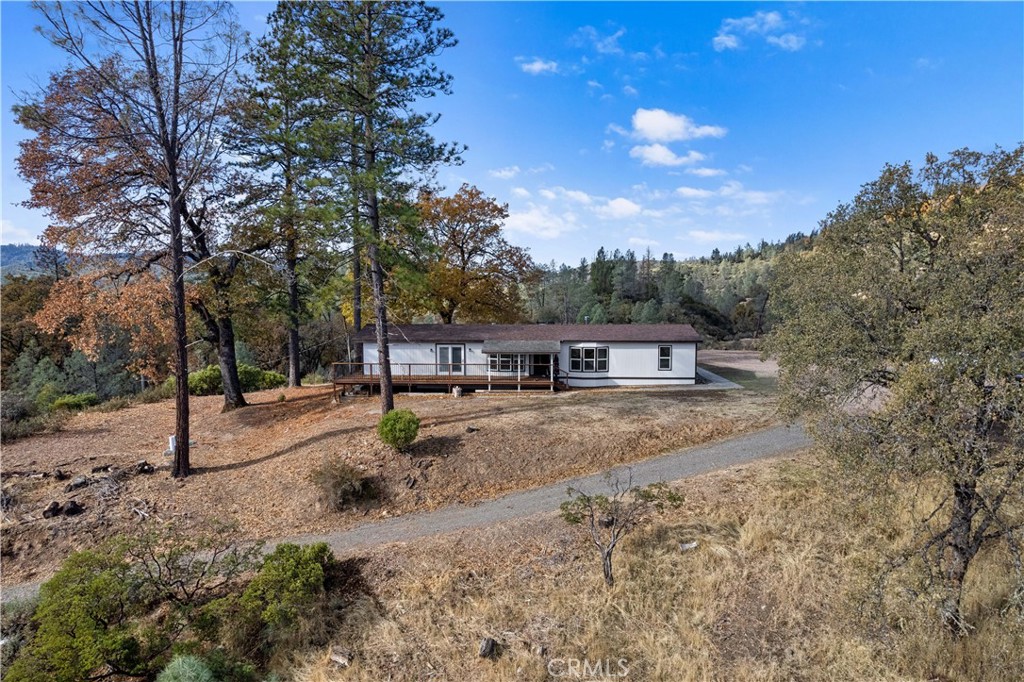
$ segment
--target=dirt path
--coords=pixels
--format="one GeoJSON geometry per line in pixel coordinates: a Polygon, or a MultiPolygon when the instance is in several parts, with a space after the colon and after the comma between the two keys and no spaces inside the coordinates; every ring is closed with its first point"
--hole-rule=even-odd
{"type": "MultiPolygon", "coordinates": [[[[640,486],[662,481],[673,481],[765,458],[773,457],[808,446],[811,441],[800,426],[780,426],[706,445],[691,448],[633,463],[629,467],[619,466],[605,472],[566,480],[475,504],[458,504],[428,512],[408,514],[330,533],[303,535],[267,540],[268,551],[281,542],[304,544],[327,542],[337,556],[380,545],[408,542],[425,537],[482,527],[553,511],[566,499],[566,489],[571,486],[587,492],[601,492],[606,490],[606,478],[609,473],[623,477],[631,470],[633,483],[640,486]]],[[[4,602],[20,600],[31,596],[38,591],[39,583],[3,586],[0,598],[4,602]]]]}

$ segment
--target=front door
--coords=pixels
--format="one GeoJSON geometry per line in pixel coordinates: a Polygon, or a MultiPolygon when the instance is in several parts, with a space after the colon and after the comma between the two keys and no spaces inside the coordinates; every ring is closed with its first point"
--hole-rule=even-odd
{"type": "Polygon", "coordinates": [[[551,364],[551,354],[534,354],[530,356],[530,377],[550,378],[551,364]]]}
{"type": "Polygon", "coordinates": [[[436,349],[438,361],[438,373],[441,375],[458,374],[464,374],[464,345],[438,345],[436,349]]]}

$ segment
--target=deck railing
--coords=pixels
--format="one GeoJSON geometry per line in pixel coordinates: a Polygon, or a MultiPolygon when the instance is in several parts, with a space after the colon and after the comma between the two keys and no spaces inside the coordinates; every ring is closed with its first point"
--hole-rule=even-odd
{"type": "MultiPolygon", "coordinates": [[[[442,382],[474,381],[478,383],[490,381],[519,382],[560,382],[569,376],[563,371],[557,369],[552,381],[551,368],[545,365],[546,373],[541,375],[531,374],[528,366],[522,365],[505,370],[501,369],[494,369],[490,363],[408,363],[392,362],[390,365],[392,377],[398,379],[424,378],[442,382]]],[[[332,363],[332,380],[362,378],[368,381],[380,379],[380,363],[365,362],[361,363],[332,363]]]]}

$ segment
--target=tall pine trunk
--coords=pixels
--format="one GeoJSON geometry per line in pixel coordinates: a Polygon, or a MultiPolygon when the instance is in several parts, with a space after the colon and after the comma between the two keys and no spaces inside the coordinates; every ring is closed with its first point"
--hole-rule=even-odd
{"type": "MultiPolygon", "coordinates": [[[[353,192],[352,235],[353,304],[353,327],[357,334],[362,328],[362,241],[359,232],[360,225],[359,221],[360,209],[358,192],[353,192]]],[[[350,145],[350,162],[353,179],[358,174],[358,150],[354,137],[350,145]]],[[[355,363],[362,364],[363,360],[363,343],[356,343],[354,356],[348,360],[355,363]]]]}
{"type": "Polygon", "coordinates": [[[172,478],[184,478],[190,474],[189,439],[188,355],[186,329],[186,304],[184,284],[184,257],[182,240],[181,195],[172,187],[170,204],[172,300],[173,308],[173,329],[175,352],[174,359],[175,393],[175,445],[173,455],[172,478]]]}
{"type": "Polygon", "coordinates": [[[288,283],[288,386],[297,387],[301,385],[301,368],[299,319],[300,302],[297,269],[296,240],[292,238],[287,241],[286,272],[288,283]]]}

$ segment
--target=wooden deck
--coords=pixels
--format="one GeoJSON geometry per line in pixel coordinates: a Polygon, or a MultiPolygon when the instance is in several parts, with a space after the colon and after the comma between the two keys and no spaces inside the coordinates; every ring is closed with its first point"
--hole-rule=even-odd
{"type": "MultiPolygon", "coordinates": [[[[569,389],[568,385],[557,377],[553,382],[551,378],[515,374],[506,372],[492,372],[488,374],[449,372],[435,366],[412,368],[404,365],[392,367],[392,384],[396,391],[404,388],[411,392],[418,387],[444,388],[448,392],[457,386],[465,390],[543,390],[556,391],[569,389]]],[[[370,393],[379,388],[380,377],[378,369],[374,366],[368,374],[362,366],[353,367],[347,363],[334,363],[332,380],[335,396],[342,395],[358,386],[364,386],[370,393]]]]}

